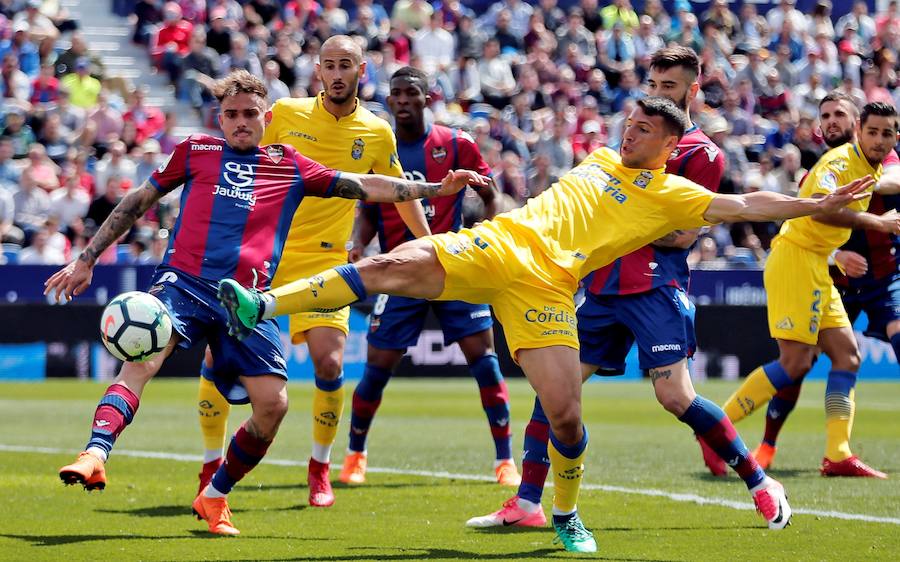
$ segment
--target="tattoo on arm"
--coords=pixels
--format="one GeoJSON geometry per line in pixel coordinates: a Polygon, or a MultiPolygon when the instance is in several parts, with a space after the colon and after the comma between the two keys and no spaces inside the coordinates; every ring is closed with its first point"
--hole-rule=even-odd
{"type": "Polygon", "coordinates": [[[669,369],[664,370],[656,369],[650,369],[649,373],[651,381],[654,384],[661,378],[669,379],[673,372],[669,369]]]}
{"type": "Polygon", "coordinates": [[[101,253],[129,230],[136,221],[157,201],[161,198],[162,194],[146,181],[140,188],[129,193],[119,202],[101,226],[86,248],[80,255],[78,259],[92,265],[101,253]]]}
{"type": "Polygon", "coordinates": [[[655,241],[654,244],[663,245],[670,245],[674,243],[678,238],[684,234],[685,230],[675,230],[664,236],[655,241]]]}
{"type": "Polygon", "coordinates": [[[385,176],[372,175],[368,176],[358,176],[350,174],[343,174],[336,180],[333,196],[351,199],[371,200],[376,192],[380,194],[379,200],[406,201],[434,196],[438,194],[441,187],[440,183],[426,183],[385,176]]]}

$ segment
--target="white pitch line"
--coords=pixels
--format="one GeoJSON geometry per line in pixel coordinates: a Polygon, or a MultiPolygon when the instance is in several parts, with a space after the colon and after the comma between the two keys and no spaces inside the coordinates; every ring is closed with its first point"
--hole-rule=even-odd
{"type": "MultiPolygon", "coordinates": [[[[725,507],[738,510],[751,511],[755,510],[755,506],[751,503],[718,498],[711,498],[689,493],[676,493],[658,489],[630,488],[618,486],[583,483],[581,489],[664,498],[673,501],[725,507]]],[[[482,481],[493,482],[495,478],[485,475],[481,475],[422,470],[381,467],[369,467],[366,471],[374,473],[415,476],[470,481],[482,481]]],[[[874,523],[900,525],[900,518],[875,516],[871,515],[809,509],[795,507],[792,513],[797,514],[874,523]]],[[[193,454],[182,454],[151,451],[117,450],[114,456],[170,460],[186,462],[202,462],[202,456],[193,454]]],[[[73,454],[78,452],[71,449],[0,444],[0,452],[12,452],[58,454],[73,454]]],[[[309,463],[302,461],[264,458],[262,463],[280,466],[295,467],[305,467],[309,463]]]]}

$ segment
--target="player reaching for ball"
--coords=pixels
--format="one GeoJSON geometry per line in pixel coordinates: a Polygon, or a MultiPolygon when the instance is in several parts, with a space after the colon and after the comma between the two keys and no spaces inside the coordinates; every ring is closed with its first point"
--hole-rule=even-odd
{"type": "Polygon", "coordinates": [[[221,106],[218,120],[226,138],[195,134],[185,139],[141,187],[132,191],[118,204],[79,258],[49,278],[44,292],[71,299],[89,286],[97,256],[122,235],[162,196],[183,184],[180,215],[163,262],[156,270],[150,291],[166,305],[175,331],[164,352],[142,363],[126,363],[97,406],[88,445],[75,462],[60,469],[59,476],[67,484],[81,483],[88,491],[106,486],[105,463],[116,439],[135,416],[143,389],[177,345],[186,348],[205,336],[213,358],[213,376],[220,388],[243,387],[253,410],[250,418],[236,431],[226,454],[226,460],[192,504],[197,515],[208,522],[210,533],[237,535],[225,495],[263,458],[287,410],[286,372],[278,328],[274,321],[262,322],[241,342],[227,334],[226,313],[216,300],[216,280],[230,276],[246,287],[267,289],[281,257],[283,242],[292,217],[305,195],[389,202],[456,193],[468,184],[478,187],[489,185],[490,180],[473,172],[451,171],[440,184],[416,182],[386,176],[346,174],[322,166],[284,145],[258,146],[264,130],[267,90],[260,80],[241,69],[217,82],[214,90],[221,106]]]}

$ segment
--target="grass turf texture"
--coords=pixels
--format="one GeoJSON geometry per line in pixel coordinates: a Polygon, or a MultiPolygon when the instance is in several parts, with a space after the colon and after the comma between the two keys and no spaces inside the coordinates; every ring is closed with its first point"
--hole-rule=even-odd
{"type": "MultiPolygon", "coordinates": [[[[304,462],[310,450],[311,384],[290,386],[291,409],[266,460],[289,461],[281,464],[265,461],[236,487],[229,499],[241,537],[215,538],[190,513],[202,445],[195,417],[196,381],[157,381],[148,386],[134,424],[120,438],[107,466],[107,491],[85,494],[80,487],[63,487],[55,472],[71,460],[88,439],[89,421],[104,385],[73,382],[0,385],[0,560],[455,560],[460,559],[515,560],[574,557],[552,544],[553,529],[466,530],[465,519],[490,512],[515,492],[490,482],[493,448],[473,380],[392,381],[370,437],[370,473],[366,485],[349,488],[336,484],[337,503],[330,509],[308,508],[304,462]],[[483,476],[485,480],[377,472],[378,468],[483,476]],[[9,446],[49,448],[49,452],[10,452],[9,446]],[[193,459],[142,458],[155,453],[187,455],[193,459]]],[[[862,383],[858,389],[854,449],[866,462],[891,474],[890,480],[820,478],[818,471],[824,445],[823,384],[806,383],[800,404],[785,428],[772,474],[786,485],[793,508],[820,514],[795,514],[793,525],[782,532],[770,532],[756,512],[599,488],[605,485],[630,490],[657,490],[749,504],[749,493],[733,474],[723,481],[707,475],[691,433],[655,403],[649,384],[602,383],[585,386],[585,416],[591,437],[579,510],[600,544],[599,560],[895,560],[900,549],[900,469],[900,384],[862,383]],[[832,511],[893,519],[891,523],[841,520],[818,513],[832,511]]],[[[522,380],[511,381],[515,457],[519,461],[523,430],[534,396],[522,380]]],[[[751,448],[759,441],[764,415],[761,411],[737,426],[751,448]]],[[[333,460],[335,481],[346,443],[351,385],[333,460]]],[[[719,403],[734,389],[735,383],[706,383],[698,389],[719,403]]],[[[248,406],[232,409],[229,432],[250,413],[248,406]]],[[[549,514],[551,487],[543,500],[549,514]]]]}

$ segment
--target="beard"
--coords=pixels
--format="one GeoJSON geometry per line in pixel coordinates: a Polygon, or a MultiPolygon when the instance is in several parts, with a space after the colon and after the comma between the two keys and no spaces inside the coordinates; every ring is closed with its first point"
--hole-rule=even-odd
{"type": "Polygon", "coordinates": [[[842,133],[830,140],[827,136],[824,136],[824,140],[829,149],[837,147],[847,143],[851,141],[853,137],[853,133],[852,129],[850,130],[842,131],[842,133]]]}
{"type": "Polygon", "coordinates": [[[359,80],[357,76],[351,83],[346,84],[345,93],[339,96],[329,93],[328,97],[330,101],[338,105],[340,105],[355,97],[358,89],[359,80]]]}

